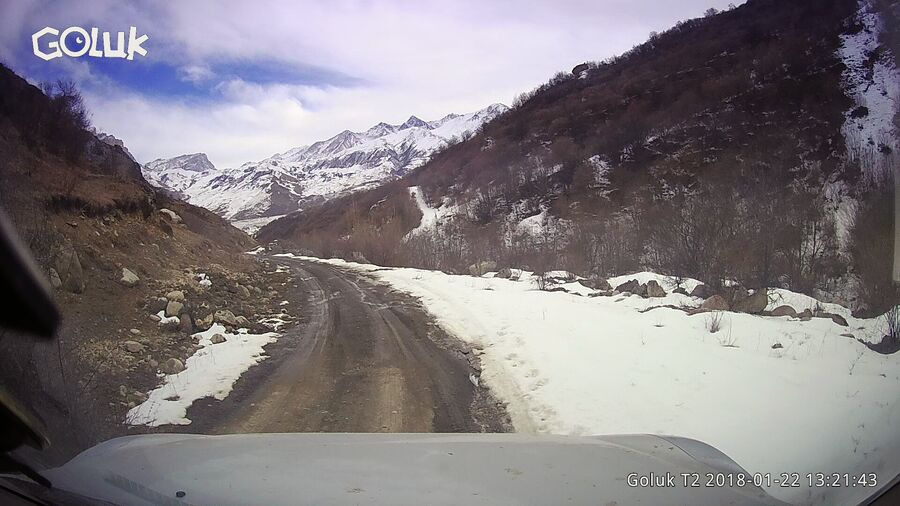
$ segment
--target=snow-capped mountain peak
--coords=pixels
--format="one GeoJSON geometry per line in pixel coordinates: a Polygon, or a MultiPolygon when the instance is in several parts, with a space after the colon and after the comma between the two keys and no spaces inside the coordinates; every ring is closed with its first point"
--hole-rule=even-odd
{"type": "Polygon", "coordinates": [[[425,163],[435,151],[461,138],[507,110],[504,104],[492,104],[484,109],[466,114],[450,114],[436,121],[427,122],[413,115],[400,125],[381,122],[362,132],[343,131],[330,138],[288,150],[257,162],[248,162],[236,168],[216,169],[204,154],[200,153],[153,161],[143,167],[144,176],[152,184],[178,193],[189,202],[209,209],[232,221],[252,220],[256,226],[261,218],[278,216],[297,210],[307,202],[319,200],[343,193],[371,187],[385,180],[400,177],[410,170],[425,163]]]}

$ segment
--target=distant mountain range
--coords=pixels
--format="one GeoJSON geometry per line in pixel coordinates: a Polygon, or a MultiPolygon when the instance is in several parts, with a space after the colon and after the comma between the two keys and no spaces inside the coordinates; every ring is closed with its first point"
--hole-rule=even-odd
{"type": "Polygon", "coordinates": [[[508,110],[504,104],[493,104],[481,110],[466,114],[450,114],[438,120],[427,122],[413,115],[401,125],[379,123],[363,132],[344,131],[328,139],[292,149],[257,162],[246,163],[237,168],[217,169],[203,153],[188,154],[168,159],[158,159],[143,165],[143,174],[151,184],[174,193],[190,203],[204,207],[232,221],[243,221],[252,226],[264,223],[270,218],[290,213],[309,203],[321,201],[330,196],[367,188],[400,176],[423,164],[440,148],[456,143],[475,132],[479,127],[508,110]]]}

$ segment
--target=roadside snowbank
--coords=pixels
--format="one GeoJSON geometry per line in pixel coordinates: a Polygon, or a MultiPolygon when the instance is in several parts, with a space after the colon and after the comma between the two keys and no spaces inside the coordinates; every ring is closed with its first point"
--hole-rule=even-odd
{"type": "Polygon", "coordinates": [[[249,334],[240,330],[235,334],[227,333],[224,327],[216,322],[206,331],[194,335],[202,347],[186,360],[185,370],[177,374],[165,375],[163,384],[149,393],[146,401],[128,411],[125,422],[130,425],[158,426],[167,424],[180,425],[190,424],[191,420],[186,417],[186,411],[194,401],[209,396],[222,400],[229,394],[235,381],[251,366],[267,358],[263,352],[263,347],[276,339],[277,333],[249,334]],[[216,333],[226,337],[224,342],[213,344],[211,340],[216,333]]]}
{"type": "MultiPolygon", "coordinates": [[[[771,473],[794,472],[878,472],[882,483],[900,472],[900,441],[896,430],[900,421],[900,354],[885,356],[873,352],[846,333],[867,340],[877,340],[883,322],[847,317],[849,327],[839,326],[826,317],[803,321],[786,317],[768,317],[722,312],[722,329],[712,334],[707,328],[710,314],[692,315],[665,306],[647,310],[647,300],[635,296],[587,297],[561,292],[537,292],[532,283],[402,268],[389,269],[335,260],[323,262],[364,271],[418,297],[447,330],[481,350],[482,380],[506,403],[517,430],[565,434],[657,433],[693,437],[714,445],[751,472],[771,473]]],[[[872,490],[844,489],[772,488],[770,492],[781,499],[799,503],[850,503],[872,490]]],[[[778,291],[783,303],[799,304],[805,296],[778,291]]]]}

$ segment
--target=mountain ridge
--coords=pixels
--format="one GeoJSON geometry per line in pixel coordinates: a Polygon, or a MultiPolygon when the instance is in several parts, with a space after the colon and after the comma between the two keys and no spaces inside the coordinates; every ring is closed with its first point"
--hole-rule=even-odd
{"type": "Polygon", "coordinates": [[[381,182],[399,177],[426,162],[431,155],[445,147],[474,134],[483,124],[506,112],[507,106],[495,103],[477,111],[465,114],[449,114],[437,120],[427,122],[413,115],[401,124],[378,123],[363,132],[343,131],[329,138],[286,150],[256,162],[247,162],[238,167],[217,169],[203,153],[188,154],[168,159],[157,159],[141,167],[145,177],[152,184],[174,193],[190,203],[204,207],[232,221],[254,220],[284,215],[312,202],[318,202],[335,195],[359,190],[381,182]]]}

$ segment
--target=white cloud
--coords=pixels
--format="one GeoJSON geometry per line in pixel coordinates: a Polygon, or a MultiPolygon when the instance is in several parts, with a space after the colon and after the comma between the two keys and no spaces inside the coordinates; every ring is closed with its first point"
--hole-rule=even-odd
{"type": "Polygon", "coordinates": [[[585,60],[597,60],[621,52],[644,40],[651,30],[664,30],[680,19],[698,16],[711,4],[723,8],[727,0],[644,1],[600,0],[525,1],[375,2],[344,0],[329,2],[225,2],[211,1],[135,3],[104,0],[85,5],[61,5],[48,9],[37,3],[16,7],[0,6],[0,19],[11,13],[14,20],[0,21],[0,56],[10,54],[34,26],[78,24],[116,30],[132,25],[151,35],[150,57],[179,67],[179,77],[193,83],[217,83],[213,69],[227,62],[275,62],[286,67],[314,69],[358,79],[362,83],[353,86],[282,84],[254,85],[252,76],[218,82],[221,100],[212,103],[159,99],[138,90],[118,90],[103,86],[90,91],[89,101],[97,126],[123,138],[140,161],[202,150],[218,165],[232,166],[332,135],[344,129],[362,130],[379,121],[401,122],[412,113],[429,120],[453,112],[468,112],[497,101],[508,103],[516,95],[585,60]]]}

